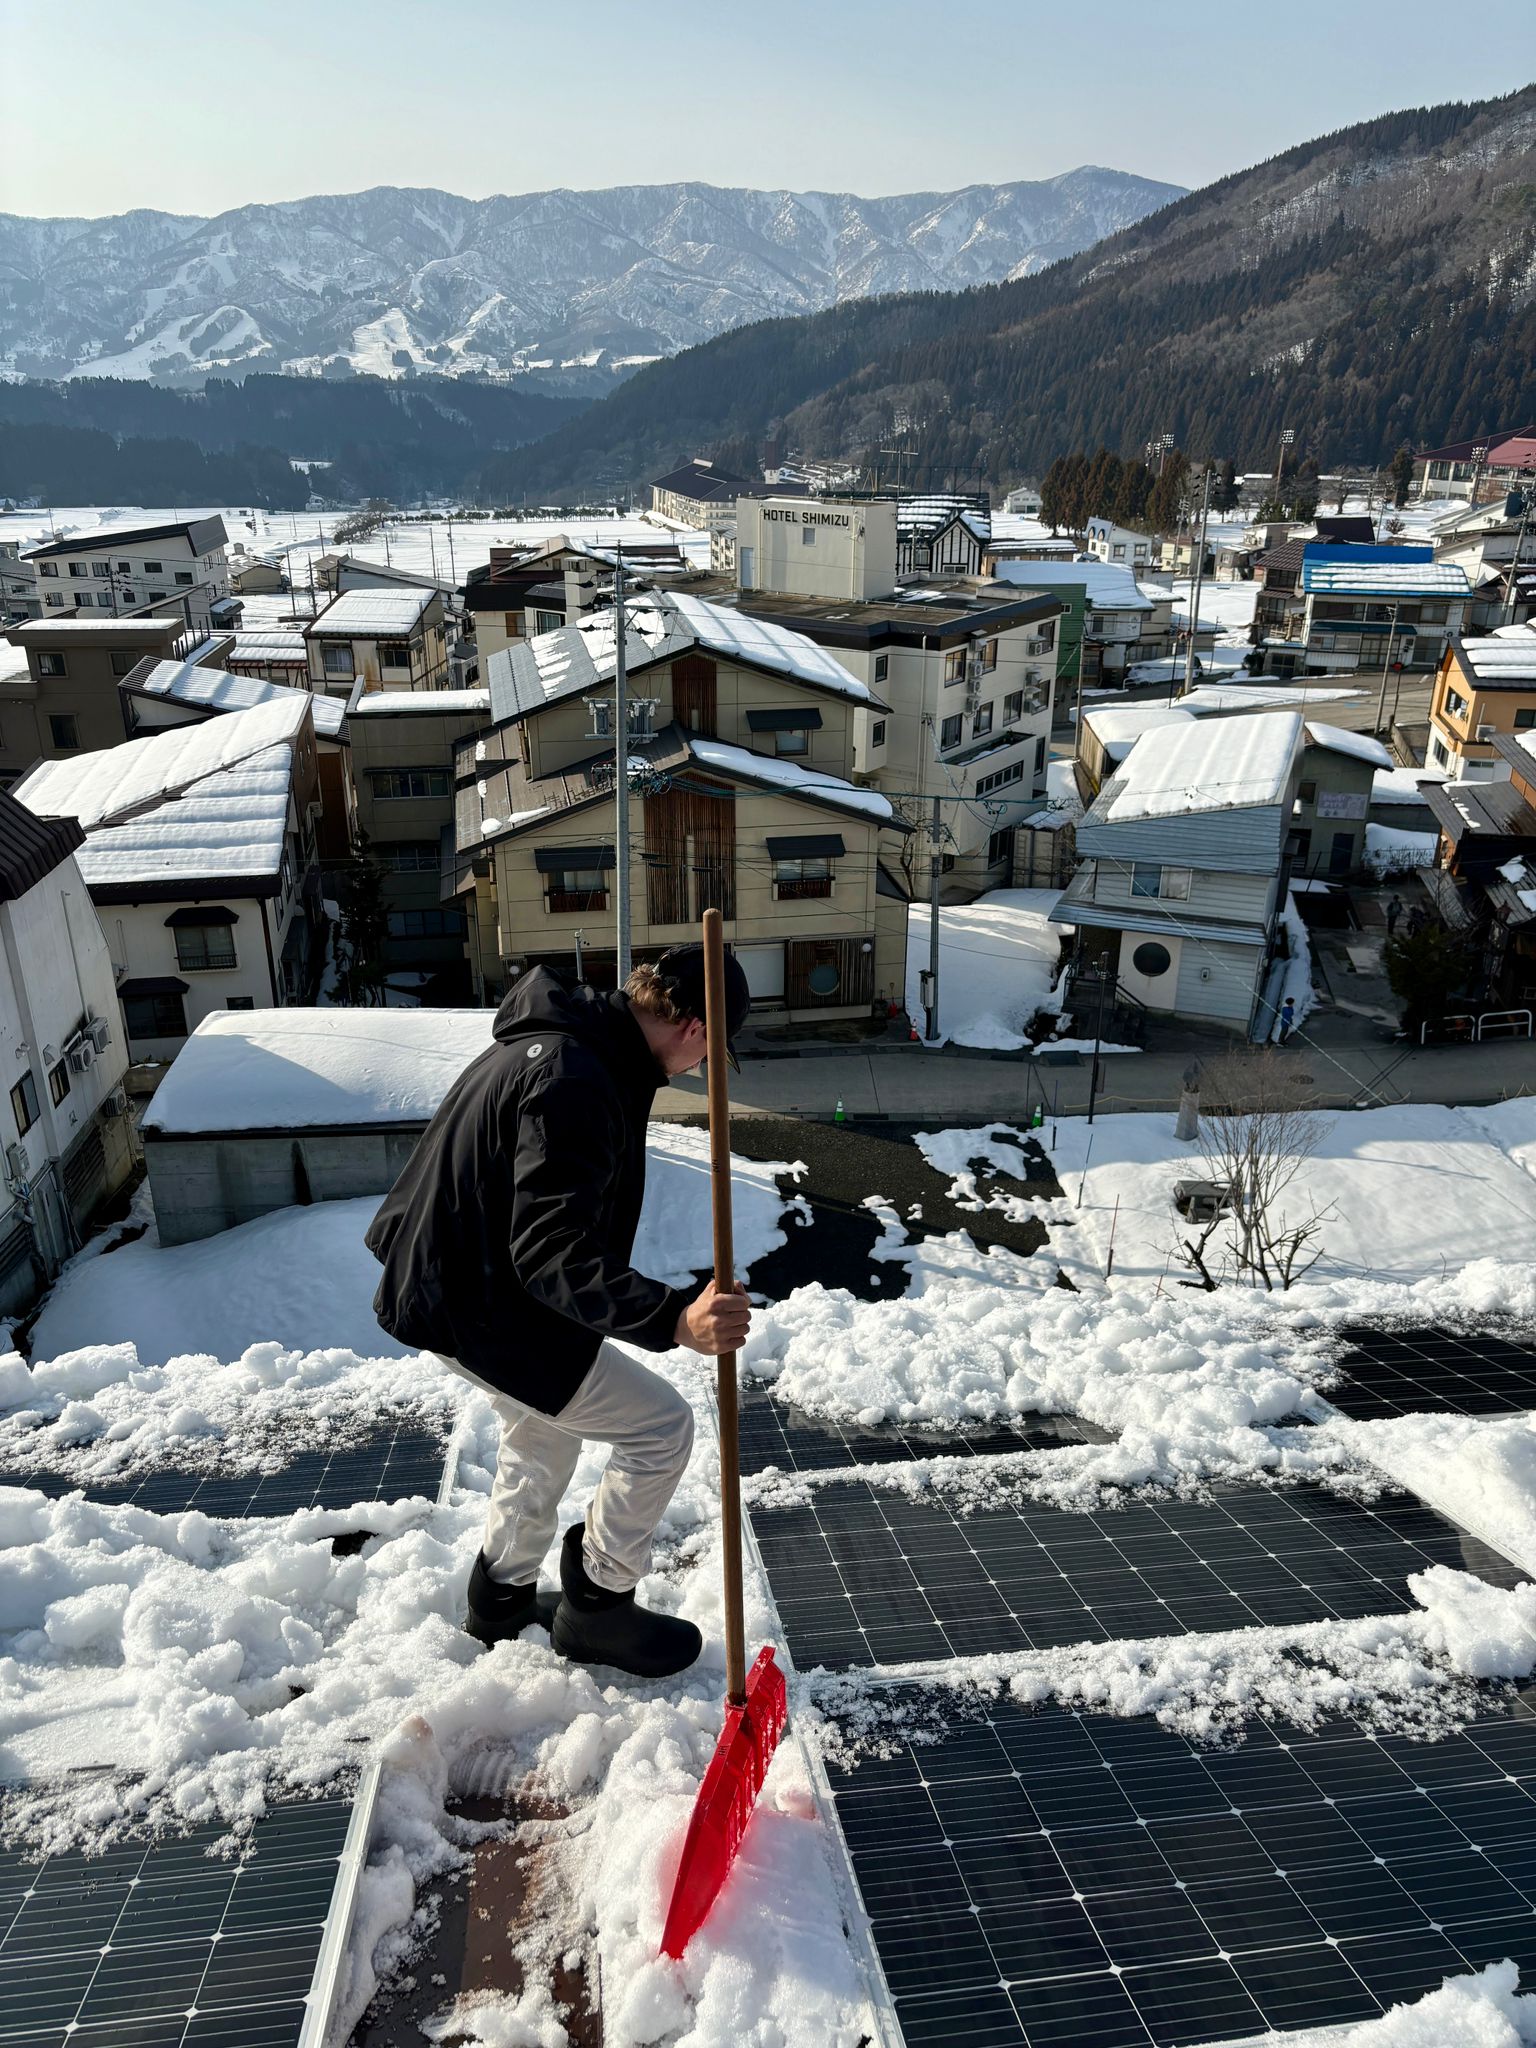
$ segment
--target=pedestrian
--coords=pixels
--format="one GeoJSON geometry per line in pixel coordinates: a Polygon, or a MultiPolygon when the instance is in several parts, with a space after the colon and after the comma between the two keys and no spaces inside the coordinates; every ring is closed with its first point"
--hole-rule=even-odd
{"type": "Polygon", "coordinates": [[[1416,937],[1423,928],[1426,920],[1423,911],[1416,905],[1408,914],[1405,929],[1407,938],[1411,939],[1416,937]]]}
{"type": "Polygon", "coordinates": [[[1399,919],[1402,913],[1403,907],[1400,897],[1394,893],[1386,905],[1386,925],[1389,938],[1393,936],[1399,919]]]}
{"type": "Polygon", "coordinates": [[[1279,1016],[1279,1027],[1278,1040],[1282,1046],[1287,1043],[1295,1027],[1295,1005],[1293,997],[1287,996],[1282,1004],[1279,1016]]]}
{"type": "MultiPolygon", "coordinates": [[[[679,1346],[710,1357],[739,1349],[751,1317],[744,1288],[680,1290],[638,1272],[631,1251],[643,1200],[647,1122],[657,1088],[700,1065],[705,1055],[703,948],[686,944],[634,969],[622,990],[605,994],[539,967],[518,978],[497,1010],[491,1047],[455,1082],[369,1228],[366,1241],[385,1269],[373,1306],[385,1331],[440,1360],[488,1394],[502,1430],[483,1543],[469,1580],[467,1631],[488,1645],[543,1625],[560,1655],[649,1677],[670,1676],[696,1661],[702,1638],[692,1622],[639,1607],[634,1588],[649,1570],[654,1532],[686,1467],[693,1439],[693,1410],[680,1392],[621,1345],[662,1353],[679,1346]],[[612,1446],[584,1519],[568,1528],[559,1551],[559,1596],[538,1589],[538,1568],[556,1534],[558,1510],[586,1440],[612,1446]]],[[[727,1045],[745,1021],[750,999],[741,964],[726,955],[727,1045]]]]}

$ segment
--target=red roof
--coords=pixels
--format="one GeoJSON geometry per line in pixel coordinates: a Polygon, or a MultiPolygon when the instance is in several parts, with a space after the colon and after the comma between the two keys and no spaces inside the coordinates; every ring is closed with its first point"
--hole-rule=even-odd
{"type": "Polygon", "coordinates": [[[1517,467],[1528,463],[1536,464],[1536,425],[1491,435],[1484,440],[1470,440],[1419,453],[1419,460],[1469,463],[1473,461],[1475,447],[1486,446],[1486,462],[1489,467],[1517,467]]]}

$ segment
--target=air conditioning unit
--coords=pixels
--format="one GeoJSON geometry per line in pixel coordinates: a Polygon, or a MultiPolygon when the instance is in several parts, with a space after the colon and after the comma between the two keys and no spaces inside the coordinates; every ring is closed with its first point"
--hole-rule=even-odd
{"type": "Polygon", "coordinates": [[[1043,656],[1049,651],[1046,642],[1042,640],[1032,640],[1026,643],[1026,652],[1028,656],[1035,657],[1043,656]]]}
{"type": "Polygon", "coordinates": [[[979,708],[980,700],[980,693],[979,686],[971,685],[965,691],[963,701],[963,709],[965,713],[972,714],[979,708]]]}
{"type": "Polygon", "coordinates": [[[1475,739],[1479,742],[1491,742],[1497,737],[1498,728],[1492,725],[1482,725],[1476,728],[1475,739]]]}
{"type": "Polygon", "coordinates": [[[72,1071],[84,1073],[93,1065],[96,1056],[94,1047],[89,1039],[83,1038],[69,1048],[67,1054],[68,1065],[72,1071]]]}
{"type": "Polygon", "coordinates": [[[90,1018],[85,1027],[85,1034],[97,1055],[105,1052],[112,1042],[112,1034],[109,1022],[105,1018],[90,1018]]]}
{"type": "Polygon", "coordinates": [[[128,1098],[125,1090],[121,1085],[113,1088],[103,1100],[101,1106],[102,1114],[106,1117],[115,1119],[127,1113],[128,1107],[128,1098]]]}
{"type": "Polygon", "coordinates": [[[8,1146],[5,1153],[7,1176],[13,1182],[26,1183],[30,1170],[28,1154],[24,1143],[17,1142],[8,1146]]]}

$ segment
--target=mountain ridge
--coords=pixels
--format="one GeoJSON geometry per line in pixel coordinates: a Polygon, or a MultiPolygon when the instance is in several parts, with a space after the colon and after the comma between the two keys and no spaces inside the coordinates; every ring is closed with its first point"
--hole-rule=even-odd
{"type": "Polygon", "coordinates": [[[128,376],[171,382],[246,369],[456,374],[581,367],[622,370],[765,316],[813,311],[860,296],[965,285],[1032,273],[1180,197],[1183,188],[1089,165],[1044,179],[864,198],[846,193],[713,186],[696,181],[466,198],[429,187],[374,186],[365,191],[250,204],[205,217],[142,209],[104,218],[0,216],[0,371],[31,377],[128,376]]]}

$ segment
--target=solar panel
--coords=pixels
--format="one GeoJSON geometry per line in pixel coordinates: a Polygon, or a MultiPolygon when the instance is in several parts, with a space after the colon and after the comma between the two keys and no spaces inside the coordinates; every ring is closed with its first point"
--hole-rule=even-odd
{"type": "Polygon", "coordinates": [[[895,1755],[831,1772],[834,1795],[908,2048],[963,2041],[976,2048],[1161,2048],[1364,2019],[1506,1954],[1529,1970],[1536,1962],[1536,1718],[1528,1698],[1491,1700],[1478,1722],[1433,1744],[1374,1734],[1345,1719],[1308,1732],[1276,1720],[1254,1719],[1237,1749],[1205,1750],[1148,1719],[1122,1720],[998,1702],[933,1745],[902,1745],[895,1755]]]}
{"type": "Polygon", "coordinates": [[[1027,1501],[963,1515],[932,1494],[920,1498],[850,1480],[819,1487],[805,1506],[753,1510],[753,1524],[792,1655],[800,1668],[865,1665],[1043,1648],[1074,1643],[1357,1617],[1412,1609],[1405,1578],[1437,1562],[1472,1570],[1490,1583],[1513,1587],[1523,1576],[1506,1560],[1406,1494],[1390,1494],[1369,1507],[1317,1487],[1223,1486],[1201,1501],[1134,1499],[1090,1514],[1027,1501]]]}
{"type": "Polygon", "coordinates": [[[392,1419],[361,1440],[300,1450],[277,1471],[227,1474],[170,1466],[156,1467],[120,1481],[84,1480],[57,1470],[17,1472],[14,1482],[56,1497],[78,1489],[102,1504],[135,1506],[162,1513],[195,1508],[215,1518],[285,1516],[306,1508],[346,1508],[359,1501],[388,1500],[438,1492],[444,1453],[444,1436],[417,1413],[392,1419]]]}
{"type": "Polygon", "coordinates": [[[773,1466],[787,1471],[806,1472],[866,1464],[906,1462],[935,1457],[996,1455],[1073,1444],[1110,1441],[1110,1433],[1072,1416],[1039,1416],[965,1430],[900,1425],[861,1428],[811,1415],[792,1406],[777,1404],[760,1391],[750,1391],[743,1403],[740,1420],[740,1460],[743,1473],[756,1473],[773,1466]]]}
{"type": "Polygon", "coordinates": [[[1503,1331],[1468,1334],[1429,1328],[1395,1329],[1353,1326],[1341,1332],[1353,1348],[1338,1364],[1344,1379],[1327,1393],[1333,1405],[1353,1418],[1372,1419],[1415,1412],[1494,1413],[1536,1409],[1536,1345],[1503,1331]]]}
{"type": "Polygon", "coordinates": [[[0,1852],[0,2041],[8,2048],[295,2048],[352,1810],[346,1798],[278,1805],[258,1824],[239,1860],[211,1860],[206,1852],[226,1831],[216,1824],[90,1858],[74,1853],[28,1862],[20,1852],[0,1852]]]}

